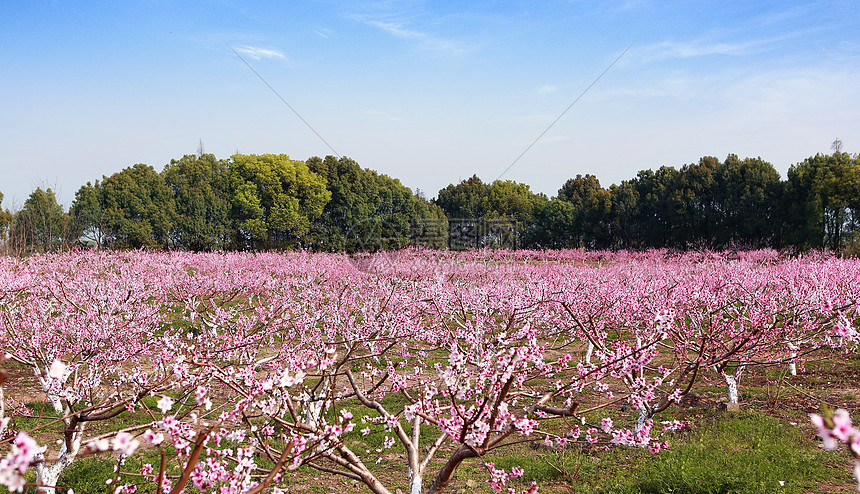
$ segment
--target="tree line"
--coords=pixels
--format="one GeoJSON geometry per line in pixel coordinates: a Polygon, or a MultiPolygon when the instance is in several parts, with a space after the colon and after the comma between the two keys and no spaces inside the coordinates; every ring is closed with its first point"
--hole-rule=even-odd
{"type": "Polygon", "coordinates": [[[860,156],[837,151],[830,155],[818,154],[790,167],[786,181],[782,180],[773,166],[760,158],[739,158],[732,153],[723,162],[714,157],[706,157],[678,169],[669,166],[639,171],[635,178],[604,188],[593,174],[579,175],[566,181],[554,198],[532,193],[527,185],[510,181],[482,182],[477,175],[441,190],[435,201],[449,218],[472,217],[508,218],[518,221],[521,246],[536,248],[637,249],[658,248],[692,249],[697,248],[724,249],[728,248],[827,249],[839,250],[857,245],[860,228],[860,156]]]}
{"type": "MultiPolygon", "coordinates": [[[[297,249],[352,252],[396,248],[416,243],[443,248],[448,245],[449,221],[506,221],[516,226],[517,246],[531,248],[579,248],[596,249],[699,248],[856,249],[860,227],[860,157],[836,150],[830,155],[818,154],[791,166],[784,181],[772,165],[760,158],[704,157],[679,169],[669,166],[639,171],[635,177],[604,189],[594,175],[579,175],[566,181],[554,197],[532,192],[528,185],[508,180],[485,183],[477,175],[445,188],[431,201],[390,177],[362,167],[351,158],[315,157],[300,162],[285,155],[235,155],[223,161],[203,152],[171,161],[161,172],[140,163],[80,187],[67,213],[58,203],[54,191],[37,188],[16,214],[0,209],[0,229],[7,252],[55,251],[79,244],[116,249],[140,248],[200,251],[297,249]]],[[[486,238],[477,242],[477,246],[493,244],[486,238]]]]}

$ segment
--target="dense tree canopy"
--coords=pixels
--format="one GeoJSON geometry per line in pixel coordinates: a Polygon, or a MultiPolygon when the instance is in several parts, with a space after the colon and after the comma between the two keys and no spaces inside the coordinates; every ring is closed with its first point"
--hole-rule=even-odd
{"type": "Polygon", "coordinates": [[[310,232],[311,222],[319,218],[330,196],[323,178],[309,169],[303,162],[291,160],[287,155],[237,155],[232,157],[228,165],[232,195],[233,217],[237,224],[237,246],[254,249],[291,248],[302,246],[305,236],[310,232]]]}
{"type": "Polygon", "coordinates": [[[219,161],[211,154],[203,154],[199,156],[187,155],[178,160],[173,160],[163,170],[163,177],[173,196],[176,210],[176,219],[169,235],[172,246],[179,249],[197,251],[209,251],[228,247],[230,239],[230,186],[226,163],[219,161]]]}
{"type": "Polygon", "coordinates": [[[103,179],[101,186],[101,209],[104,216],[104,223],[108,232],[107,244],[119,248],[165,248],[170,246],[169,235],[173,228],[176,220],[176,211],[173,196],[163,177],[150,166],[143,164],[137,164],[103,179]]]}
{"type": "Polygon", "coordinates": [[[641,170],[632,178],[604,189],[595,175],[579,174],[563,183],[554,198],[532,192],[528,185],[508,180],[485,183],[476,175],[443,188],[431,202],[396,179],[363,167],[349,157],[313,157],[302,163],[283,155],[235,155],[223,161],[202,152],[171,161],[160,174],[149,165],[138,164],[80,187],[66,216],[51,190],[36,189],[16,215],[0,210],[0,230],[4,244],[22,251],[49,250],[79,242],[114,248],[158,248],[200,251],[231,250],[301,249],[354,252],[422,245],[437,248],[466,248],[496,246],[542,248],[641,249],[656,247],[687,249],[754,248],[860,250],[860,157],[834,149],[833,155],[818,154],[791,166],[784,182],[771,164],[759,158],[742,158],[730,153],[724,161],[708,156],[679,168],[668,166],[641,170]],[[499,240],[510,233],[516,237],[513,243],[499,240]]]}
{"type": "Polygon", "coordinates": [[[363,169],[354,161],[346,157],[338,158],[328,155],[325,159],[313,157],[306,161],[310,169],[324,178],[332,199],[324,207],[322,217],[312,225],[313,244],[322,250],[354,252],[396,248],[408,246],[412,229],[428,220],[441,220],[444,216],[436,208],[414,194],[397,180],[369,169],[363,169]]]}

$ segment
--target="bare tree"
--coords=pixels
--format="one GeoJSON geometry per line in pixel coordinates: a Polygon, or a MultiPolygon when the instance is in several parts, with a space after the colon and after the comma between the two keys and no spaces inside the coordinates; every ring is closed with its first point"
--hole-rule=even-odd
{"type": "Polygon", "coordinates": [[[832,150],[836,153],[840,153],[843,147],[843,142],[838,137],[832,142],[831,146],[831,150],[832,150]]]}

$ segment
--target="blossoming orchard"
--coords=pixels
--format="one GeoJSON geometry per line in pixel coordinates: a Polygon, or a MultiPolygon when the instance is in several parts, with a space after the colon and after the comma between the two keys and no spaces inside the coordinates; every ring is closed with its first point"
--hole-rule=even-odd
{"type": "MultiPolygon", "coordinates": [[[[660,416],[703,386],[724,388],[726,406],[738,405],[746,374],[768,367],[800,372],[822,352],[854,352],[859,339],[860,262],[823,255],[783,258],[773,251],[726,254],[617,253],[570,251],[481,251],[458,253],[412,249],[353,258],[340,254],[73,253],[0,259],[0,369],[0,483],[12,491],[67,492],[61,476],[76,462],[95,455],[115,462],[116,470],[103,481],[115,492],[180,492],[192,486],[202,492],[236,493],[285,492],[296,476],[343,479],[377,494],[453,492],[463,467],[481,470],[483,487],[509,493],[539,492],[541,484],[522,480],[530,473],[521,465],[498,466],[498,453],[529,445],[563,448],[576,444],[593,445],[593,455],[612,448],[640,448],[659,456],[692,421],[660,416]]],[[[860,436],[845,409],[811,417],[826,448],[837,448],[841,440],[860,458],[860,436]]]]}

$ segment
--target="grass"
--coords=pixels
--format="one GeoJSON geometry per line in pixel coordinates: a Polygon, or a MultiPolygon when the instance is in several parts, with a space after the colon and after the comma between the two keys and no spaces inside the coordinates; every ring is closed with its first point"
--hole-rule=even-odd
{"type": "Polygon", "coordinates": [[[630,477],[591,492],[603,494],[648,494],[655,493],[698,494],[721,494],[798,493],[815,491],[820,482],[844,481],[843,468],[832,464],[840,458],[840,452],[827,452],[819,450],[800,427],[781,423],[778,419],[756,412],[744,412],[730,417],[714,416],[704,419],[697,430],[690,433],[671,449],[648,459],[641,453],[630,477]]]}
{"type": "MultiPolygon", "coordinates": [[[[850,485],[852,481],[846,451],[823,452],[812,439],[810,431],[759,412],[740,412],[732,415],[711,410],[698,420],[695,429],[670,437],[671,448],[654,456],[643,449],[618,447],[602,451],[598,448],[577,446],[561,451],[534,450],[526,444],[498,452],[484,459],[507,471],[517,465],[526,471],[522,478],[510,481],[508,487],[523,490],[534,480],[544,493],[627,494],[796,494],[819,491],[820,484],[850,485]]],[[[65,471],[59,484],[78,493],[108,493],[114,491],[104,481],[114,476],[115,460],[103,457],[79,459],[65,471]]],[[[458,489],[470,483],[467,492],[492,492],[486,483],[486,472],[480,460],[472,460],[464,463],[457,472],[454,487],[458,489]]],[[[290,484],[306,487],[305,492],[330,492],[313,482],[321,473],[303,468],[288,476],[290,484]]],[[[142,463],[158,464],[156,452],[144,452],[142,458],[129,458],[122,471],[138,472],[142,463]]],[[[381,438],[371,437],[351,437],[370,448],[381,438]]],[[[366,492],[362,486],[346,483],[340,492],[366,492]]],[[[119,482],[138,482],[140,478],[126,477],[119,482]]],[[[424,441],[432,439],[432,428],[428,428],[428,434],[424,441]]],[[[331,486],[337,479],[328,479],[324,485],[331,486]]],[[[396,461],[390,466],[396,469],[403,465],[396,461]]]]}

